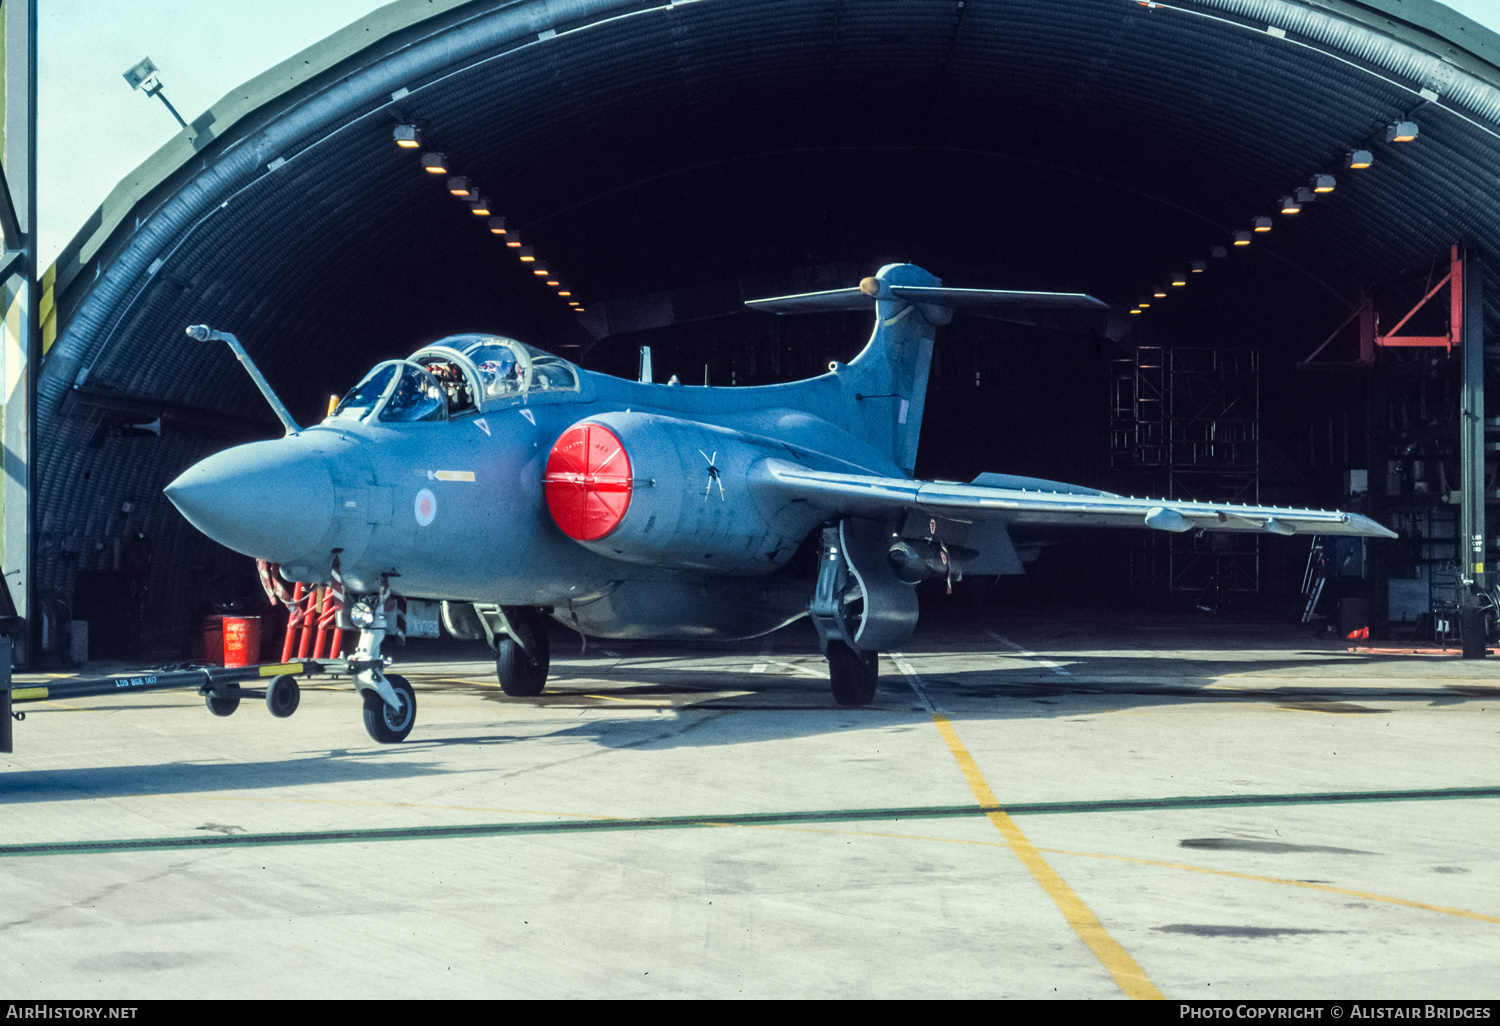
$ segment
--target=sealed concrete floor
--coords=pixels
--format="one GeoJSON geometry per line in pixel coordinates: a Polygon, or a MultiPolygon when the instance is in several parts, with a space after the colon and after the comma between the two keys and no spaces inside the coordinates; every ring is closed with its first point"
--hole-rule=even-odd
{"type": "Polygon", "coordinates": [[[248,699],[232,719],[213,718],[192,693],[32,703],[0,778],[0,992],[9,997],[374,996],[1481,997],[1500,997],[1500,687],[1496,661],[1350,654],[1299,629],[1193,620],[976,616],[925,625],[901,653],[882,656],[882,689],[872,708],[837,708],[806,625],[742,646],[590,643],[557,631],[549,694],[525,701],[502,696],[481,649],[410,646],[400,666],[418,688],[419,722],[406,744],[371,743],[347,687],[310,685],[294,718],[279,721],[248,699]]]}

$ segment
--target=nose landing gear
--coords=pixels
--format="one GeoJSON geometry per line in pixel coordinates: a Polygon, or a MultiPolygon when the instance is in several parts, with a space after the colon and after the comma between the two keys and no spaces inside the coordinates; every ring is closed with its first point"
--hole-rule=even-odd
{"type": "Polygon", "coordinates": [[[408,681],[400,675],[391,674],[384,677],[398,698],[398,705],[394,708],[374,689],[362,690],[363,716],[366,730],[375,741],[388,744],[401,742],[409,735],[414,725],[416,716],[416,702],[414,690],[408,681]]]}
{"type": "Polygon", "coordinates": [[[353,601],[350,612],[351,618],[360,631],[359,642],[349,664],[354,674],[354,683],[364,703],[363,718],[367,731],[373,740],[383,744],[399,743],[409,735],[415,723],[416,701],[414,690],[404,677],[382,673],[387,661],[379,654],[387,626],[385,611],[387,592],[384,582],[379,594],[360,596],[353,601]]]}

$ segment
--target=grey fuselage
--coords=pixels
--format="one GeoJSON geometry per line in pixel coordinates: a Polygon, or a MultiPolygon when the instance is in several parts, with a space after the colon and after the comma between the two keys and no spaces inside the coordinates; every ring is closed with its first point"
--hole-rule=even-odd
{"type": "Polygon", "coordinates": [[[843,412],[863,405],[843,367],[810,380],[765,387],[717,388],[646,384],[578,370],[578,390],[507,397],[466,415],[427,423],[386,423],[373,419],[332,418],[285,438],[236,447],[193,467],[168,489],[173,501],[206,533],[239,552],[280,564],[282,576],[294,581],[326,581],[336,551],[347,591],[376,592],[384,574],[394,592],[412,597],[552,608],[557,618],[598,637],[749,637],[771,631],[806,612],[812,581],[786,573],[786,561],[825,517],[803,504],[765,510],[745,485],[757,461],[770,457],[795,460],[815,470],[901,476],[898,466],[845,429],[843,412]],[[606,425],[626,442],[635,482],[625,520],[609,537],[585,543],[566,536],[549,513],[542,478],[552,447],[565,430],[582,421],[606,425]],[[214,492],[234,491],[233,513],[220,515],[214,492]],[[611,548],[616,535],[630,536],[624,549],[611,548]],[[195,486],[209,501],[195,508],[195,486]]]}
{"type": "Polygon", "coordinates": [[[915,464],[935,326],[948,322],[951,310],[894,296],[892,287],[931,288],[940,281],[914,264],[892,264],[851,292],[876,314],[874,331],[860,355],[818,377],[772,386],[717,388],[635,382],[584,370],[500,335],[453,335],[402,360],[376,366],[322,425],[288,432],[285,438],[236,447],[201,461],[168,486],[165,493],[194,526],[227,547],[276,565],[289,581],[328,581],[336,555],[347,592],[367,595],[388,587],[405,597],[545,608],[588,635],[635,638],[748,637],[766,633],[808,611],[814,576],[790,573],[791,556],[832,516],[799,493],[765,486],[770,465],[796,464],[814,473],[910,479],[915,464]]]}

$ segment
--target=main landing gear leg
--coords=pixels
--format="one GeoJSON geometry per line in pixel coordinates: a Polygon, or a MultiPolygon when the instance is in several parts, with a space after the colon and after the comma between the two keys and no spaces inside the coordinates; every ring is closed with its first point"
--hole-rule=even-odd
{"type": "Polygon", "coordinates": [[[819,574],[809,612],[828,662],[831,688],[835,701],[842,706],[863,706],[874,700],[878,684],[878,653],[859,649],[853,641],[858,625],[849,608],[851,595],[863,597],[863,587],[853,573],[846,557],[839,527],[824,528],[819,574]]]}
{"type": "Polygon", "coordinates": [[[355,612],[357,618],[369,621],[368,626],[361,626],[359,641],[351,661],[357,668],[353,679],[363,701],[363,719],[367,731],[375,741],[388,744],[401,742],[409,735],[415,723],[416,703],[414,690],[403,676],[382,673],[384,662],[379,652],[385,635],[384,595],[380,594],[370,601],[358,603],[355,612]]]}
{"type": "Polygon", "coordinates": [[[516,697],[533,697],[543,693],[550,667],[550,643],[543,612],[530,607],[489,607],[479,613],[496,653],[497,677],[504,693],[516,697]]]}

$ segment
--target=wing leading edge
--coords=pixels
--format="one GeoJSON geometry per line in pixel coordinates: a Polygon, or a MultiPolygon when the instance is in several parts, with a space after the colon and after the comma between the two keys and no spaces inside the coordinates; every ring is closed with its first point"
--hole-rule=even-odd
{"type": "Polygon", "coordinates": [[[1003,487],[982,483],[984,479],[1022,481],[998,475],[982,475],[973,483],[929,482],[873,476],[821,472],[781,460],[767,459],[757,466],[752,487],[782,501],[802,501],[829,514],[888,519],[911,507],[959,520],[1000,520],[1015,524],[1066,526],[1143,527],[1174,532],[1193,530],[1255,532],[1284,535],[1311,534],[1397,538],[1396,533],[1361,514],[1333,511],[1125,497],[1051,482],[1035,482],[1056,490],[1003,487]]]}

